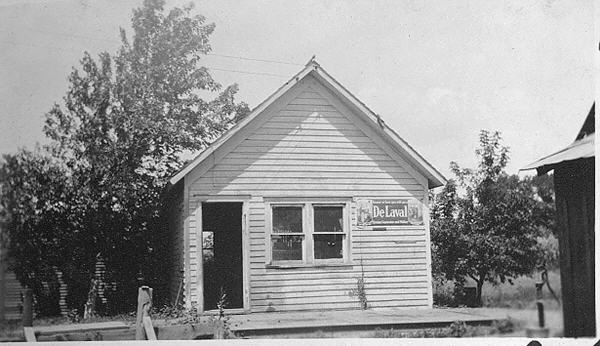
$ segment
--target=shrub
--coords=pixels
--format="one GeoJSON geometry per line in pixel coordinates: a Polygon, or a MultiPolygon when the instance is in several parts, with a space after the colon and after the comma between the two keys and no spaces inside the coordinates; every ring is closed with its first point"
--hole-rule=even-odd
{"type": "Polygon", "coordinates": [[[460,337],[464,336],[467,332],[467,327],[465,322],[463,321],[454,321],[449,327],[449,332],[450,336],[455,337],[460,337]]]}
{"type": "Polygon", "coordinates": [[[501,334],[510,333],[512,333],[515,329],[516,325],[514,321],[510,318],[506,319],[500,320],[492,322],[492,328],[501,334]]]}

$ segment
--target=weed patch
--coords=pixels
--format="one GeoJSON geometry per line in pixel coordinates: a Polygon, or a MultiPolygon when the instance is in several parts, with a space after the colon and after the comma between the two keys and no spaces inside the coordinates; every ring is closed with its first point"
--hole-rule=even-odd
{"type": "Polygon", "coordinates": [[[455,321],[450,326],[442,328],[430,328],[414,330],[375,329],[372,337],[377,338],[435,338],[454,337],[458,338],[463,337],[478,337],[510,333],[515,329],[514,321],[510,319],[506,319],[495,322],[490,326],[469,326],[463,321],[455,321]]]}

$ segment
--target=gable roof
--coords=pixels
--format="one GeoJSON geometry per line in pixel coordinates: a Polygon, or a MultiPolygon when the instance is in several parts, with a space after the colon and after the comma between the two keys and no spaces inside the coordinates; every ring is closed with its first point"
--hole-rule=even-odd
{"type": "Polygon", "coordinates": [[[183,178],[243,128],[251,122],[270,105],[307,76],[311,75],[328,88],[337,96],[351,106],[352,110],[364,120],[372,125],[380,136],[387,139],[394,149],[400,153],[405,159],[427,179],[429,188],[441,186],[446,183],[445,177],[420,155],[376,114],[332,77],[312,58],[305,67],[255,108],[243,119],[227,131],[170,179],[170,184],[175,184],[183,178]]]}
{"type": "Polygon", "coordinates": [[[557,165],[562,162],[571,161],[579,159],[595,157],[595,128],[594,124],[595,120],[595,102],[591,108],[577,136],[575,141],[566,147],[556,152],[546,156],[524,167],[520,170],[527,170],[536,169],[539,176],[542,175],[553,169],[557,165]]]}

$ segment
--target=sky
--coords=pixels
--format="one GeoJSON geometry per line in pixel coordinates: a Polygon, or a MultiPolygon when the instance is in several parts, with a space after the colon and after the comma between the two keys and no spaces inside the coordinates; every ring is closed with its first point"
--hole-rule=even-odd
{"type": "MultiPolygon", "coordinates": [[[[464,167],[474,167],[479,130],[484,129],[501,131],[505,145],[510,147],[509,173],[515,173],[524,166],[571,143],[574,139],[594,100],[594,53],[598,46],[594,31],[593,0],[428,1],[424,0],[387,1],[276,1],[194,0],[194,11],[217,25],[211,39],[212,53],[203,62],[222,85],[239,84],[238,100],[256,106],[296,73],[315,55],[319,64],[372,110],[377,113],[404,139],[444,175],[450,179],[449,163],[454,160],[464,167]]],[[[11,153],[22,147],[29,148],[46,141],[42,132],[45,114],[54,103],[61,103],[68,86],[67,76],[86,50],[94,56],[103,51],[114,53],[119,46],[119,27],[129,28],[132,9],[143,3],[138,0],[0,0],[0,154],[11,153]]],[[[190,1],[167,1],[166,8],[184,5],[190,1]]]]}

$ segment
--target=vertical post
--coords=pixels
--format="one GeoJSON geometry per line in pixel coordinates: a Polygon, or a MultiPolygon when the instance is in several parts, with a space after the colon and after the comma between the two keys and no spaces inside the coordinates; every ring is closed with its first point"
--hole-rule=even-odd
{"type": "Polygon", "coordinates": [[[526,333],[527,337],[549,337],[549,329],[545,327],[544,308],[542,300],[543,299],[542,288],[544,284],[543,282],[535,282],[536,294],[536,302],[538,314],[538,327],[530,327],[526,328],[526,333]]]}
{"type": "MultiPolygon", "coordinates": [[[[197,206],[194,217],[195,217],[196,237],[196,246],[197,252],[196,252],[197,274],[196,286],[197,296],[197,312],[204,312],[204,277],[203,244],[203,231],[204,229],[202,219],[202,202],[200,201],[197,206]]],[[[188,271],[187,275],[190,275],[191,271],[188,271]]],[[[190,263],[193,263],[191,257],[190,259],[190,263]]],[[[189,296],[191,300],[191,292],[189,296]]]]}
{"type": "Polygon", "coordinates": [[[249,224],[248,220],[249,208],[249,203],[247,200],[242,202],[242,269],[243,281],[242,285],[243,293],[243,307],[245,312],[249,312],[250,307],[249,276],[250,261],[249,248],[249,224]]]}
{"type": "MultiPolygon", "coordinates": [[[[152,303],[152,293],[153,289],[147,286],[141,286],[138,290],[138,301],[136,321],[136,340],[145,340],[148,334],[145,330],[144,321],[146,316],[149,320],[149,313],[152,303]]],[[[156,339],[155,335],[153,339],[156,339]]],[[[152,329],[152,334],[154,334],[152,329]]]]}
{"type": "Polygon", "coordinates": [[[536,302],[538,313],[538,323],[540,328],[543,328],[545,324],[544,312],[544,308],[542,300],[543,296],[542,292],[543,282],[538,282],[535,284],[536,288],[536,296],[537,302],[536,302]]]}
{"type": "Polygon", "coordinates": [[[32,289],[28,288],[26,288],[23,293],[24,294],[23,305],[22,323],[24,327],[32,327],[33,317],[33,294],[32,289]]]}
{"type": "Polygon", "coordinates": [[[539,326],[540,328],[544,328],[545,323],[544,312],[544,307],[542,302],[538,301],[536,303],[538,311],[538,318],[539,326]]]}
{"type": "Polygon", "coordinates": [[[539,300],[543,299],[542,288],[543,288],[544,282],[537,282],[536,284],[535,282],[536,292],[536,300],[539,300]]]}

